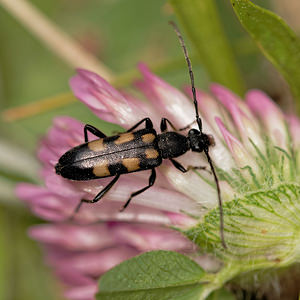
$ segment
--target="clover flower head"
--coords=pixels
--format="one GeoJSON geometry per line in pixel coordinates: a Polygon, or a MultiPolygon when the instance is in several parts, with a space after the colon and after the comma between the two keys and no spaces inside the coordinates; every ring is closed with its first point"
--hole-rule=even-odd
{"type": "MultiPolygon", "coordinates": [[[[247,93],[244,101],[227,89],[217,84],[212,84],[210,93],[197,90],[199,106],[203,123],[203,132],[214,136],[215,146],[210,148],[210,154],[218,174],[224,206],[225,238],[229,249],[224,249],[220,241],[218,199],[214,180],[210,172],[197,170],[182,174],[166,160],[158,170],[158,177],[155,185],[144,193],[136,197],[123,213],[119,210],[132,192],[148,184],[148,171],[123,175],[105,197],[97,204],[84,204],[72,222],[67,220],[81,199],[91,199],[111,180],[106,178],[85,182],[69,181],[55,174],[54,167],[61,155],[71,148],[84,142],[82,123],[69,117],[57,117],[53,122],[53,126],[41,143],[38,156],[43,165],[42,174],[46,186],[39,186],[22,183],[17,188],[17,195],[26,202],[34,213],[50,223],[30,228],[30,236],[44,244],[48,262],[65,285],[65,294],[68,299],[92,300],[97,290],[97,279],[108,270],[119,263],[142,252],[157,249],[178,251],[191,257],[208,271],[215,269],[217,264],[220,271],[209,285],[209,291],[216,289],[228,281],[239,276],[249,276],[250,271],[287,267],[299,261],[299,196],[300,192],[299,179],[300,120],[294,116],[285,116],[276,104],[261,91],[253,90],[247,93]],[[202,253],[210,253],[214,258],[209,258],[202,253]]],[[[101,119],[120,125],[127,129],[145,117],[150,117],[158,131],[161,117],[169,118],[176,128],[184,127],[195,119],[195,112],[188,88],[186,95],[151,73],[142,63],[139,68],[144,78],[134,85],[147,97],[148,102],[143,102],[128,94],[117,90],[96,74],[82,69],[71,79],[70,84],[75,96],[85,104],[101,119]]],[[[204,154],[187,153],[177,159],[183,165],[205,166],[209,171],[209,165],[204,154]]]]}

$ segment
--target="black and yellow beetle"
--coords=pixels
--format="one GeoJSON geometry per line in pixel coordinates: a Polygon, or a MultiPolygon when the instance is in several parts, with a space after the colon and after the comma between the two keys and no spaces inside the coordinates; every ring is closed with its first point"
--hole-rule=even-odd
{"type": "MultiPolygon", "coordinates": [[[[172,24],[180,40],[188,66],[191,81],[194,104],[196,115],[196,120],[199,130],[195,129],[190,129],[187,136],[178,133],[172,123],[167,118],[162,118],[160,126],[161,133],[157,135],[150,118],[144,118],[124,133],[108,137],[98,129],[91,125],[87,124],[84,128],[84,133],[85,143],[71,149],[61,156],[55,167],[56,173],[67,179],[80,181],[115,176],[113,180],[96,195],[94,199],[90,200],[82,199],[76,208],[75,213],[80,209],[82,203],[94,203],[99,201],[112,187],[119,180],[120,175],[138,171],[151,170],[151,174],[149,178],[149,182],[147,186],[131,194],[122,209],[123,210],[128,206],[132,198],[143,192],[149,188],[154,184],[156,177],[155,168],[161,165],[163,159],[169,159],[175,167],[182,172],[186,172],[190,169],[203,169],[206,167],[193,167],[189,166],[187,169],[174,159],[190,150],[194,152],[204,152],[210,165],[217,186],[220,214],[220,222],[221,240],[224,247],[226,247],[223,232],[223,215],[220,191],[218,180],[211,160],[209,154],[209,147],[215,144],[213,137],[202,132],[202,122],[199,116],[193,74],[190,61],[181,35],[175,24],[172,24]],[[92,141],[88,141],[88,131],[99,138],[92,141]],[[135,131],[134,130],[144,122],[146,128],[135,131]],[[174,131],[167,131],[167,123],[171,126],[174,131]]],[[[188,128],[188,126],[179,130],[180,131],[188,128]]]]}
{"type": "Polygon", "coordinates": [[[141,193],[153,185],[156,177],[155,168],[161,164],[163,159],[169,159],[177,169],[183,172],[187,171],[181,164],[174,159],[190,150],[200,152],[212,144],[213,138],[195,129],[190,130],[187,137],[175,131],[167,131],[167,122],[173,126],[167,119],[163,118],[161,122],[161,134],[157,134],[153,127],[152,121],[148,118],[145,118],[132,127],[127,132],[108,137],[96,128],[87,124],[84,128],[85,143],[73,148],[64,154],[59,160],[55,167],[56,173],[68,179],[81,181],[107,177],[112,176],[116,177],[92,200],[82,200],[82,202],[88,202],[93,203],[99,201],[118,179],[122,173],[123,174],[151,169],[151,173],[148,186],[132,194],[125,204],[123,209],[127,207],[132,197],[141,193]],[[88,130],[100,139],[88,141],[88,130]],[[134,131],[138,126],[145,122],[146,125],[144,129],[134,131]]]}

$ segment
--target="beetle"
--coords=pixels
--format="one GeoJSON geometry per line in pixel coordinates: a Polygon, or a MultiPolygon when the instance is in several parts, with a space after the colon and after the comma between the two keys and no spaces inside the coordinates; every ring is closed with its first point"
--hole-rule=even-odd
{"type": "Polygon", "coordinates": [[[129,173],[147,170],[151,170],[148,185],[141,189],[132,193],[121,210],[122,211],[128,206],[132,198],[142,193],[155,184],[156,176],[155,168],[162,164],[163,159],[169,159],[176,169],[184,173],[191,169],[205,169],[205,167],[194,167],[190,166],[186,168],[174,159],[190,150],[199,153],[204,152],[206,156],[216,183],[219,204],[220,216],[220,230],[221,240],[224,248],[226,248],[223,231],[223,214],[222,203],[218,179],[211,159],[209,153],[209,147],[214,145],[214,140],[212,136],[202,132],[202,122],[199,116],[193,73],[190,60],[182,37],[180,31],[174,23],[170,22],[173,27],[180,41],[189,70],[197,125],[198,129],[191,128],[186,136],[178,132],[189,128],[191,124],[178,130],[174,126],[168,119],[162,118],[160,125],[161,134],[157,133],[150,118],[144,118],[125,132],[112,136],[107,136],[94,126],[87,124],[84,127],[84,137],[85,143],[71,149],[61,156],[55,167],[56,174],[60,175],[65,178],[78,181],[95,179],[114,176],[113,180],[98,193],[92,200],[82,199],[75,209],[74,214],[78,212],[83,203],[94,203],[99,201],[113,186],[118,180],[121,175],[129,173]],[[88,131],[99,139],[91,141],[88,140],[88,131]],[[136,131],[136,129],[145,122],[145,128],[136,131]],[[168,124],[174,130],[168,131],[168,124]]]}

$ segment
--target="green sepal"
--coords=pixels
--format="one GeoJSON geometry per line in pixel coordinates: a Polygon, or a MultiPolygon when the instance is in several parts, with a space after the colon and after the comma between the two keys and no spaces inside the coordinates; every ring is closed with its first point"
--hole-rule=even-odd
{"type": "Polygon", "coordinates": [[[263,188],[254,192],[249,192],[224,203],[223,207],[224,219],[224,233],[227,249],[223,249],[220,239],[220,219],[218,207],[209,211],[199,224],[183,232],[188,237],[201,248],[205,252],[214,254],[222,260],[224,264],[234,264],[239,269],[238,273],[246,272],[263,268],[274,268],[285,267],[298,262],[300,257],[299,248],[299,240],[298,233],[300,229],[300,208],[298,199],[300,195],[300,186],[295,183],[276,184],[271,188],[263,188]]]}

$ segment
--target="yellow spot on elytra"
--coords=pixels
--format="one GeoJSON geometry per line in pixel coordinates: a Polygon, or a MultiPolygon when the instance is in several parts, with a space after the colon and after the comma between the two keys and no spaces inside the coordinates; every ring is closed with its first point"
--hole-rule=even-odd
{"type": "Polygon", "coordinates": [[[105,148],[106,147],[104,143],[103,144],[103,139],[97,139],[99,140],[95,140],[88,143],[88,148],[93,151],[103,151],[105,148]]]}
{"type": "Polygon", "coordinates": [[[139,158],[126,158],[122,160],[122,164],[127,168],[128,172],[136,171],[136,170],[140,169],[139,162],[140,164],[140,162],[139,158]]]}
{"type": "Polygon", "coordinates": [[[125,134],[121,134],[118,139],[117,139],[113,142],[118,145],[121,144],[132,141],[134,139],[134,135],[131,133],[123,133],[125,134]]]}
{"type": "Polygon", "coordinates": [[[154,159],[158,157],[159,155],[158,151],[154,149],[147,149],[146,148],[145,153],[147,159],[152,159],[150,158],[154,159]]]}
{"type": "Polygon", "coordinates": [[[142,137],[141,137],[143,142],[146,143],[150,143],[154,141],[155,137],[155,135],[151,133],[147,133],[149,134],[142,135],[142,137]]]}
{"type": "Polygon", "coordinates": [[[101,162],[96,166],[93,168],[93,172],[95,176],[99,177],[103,177],[111,175],[110,174],[110,172],[108,168],[108,162],[106,161],[102,161],[104,162],[101,162]]]}

